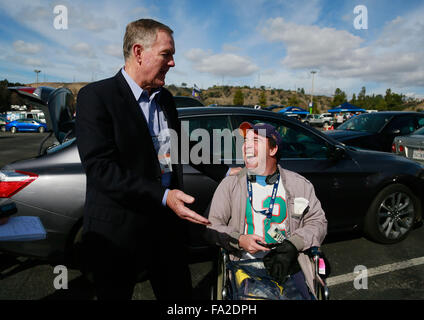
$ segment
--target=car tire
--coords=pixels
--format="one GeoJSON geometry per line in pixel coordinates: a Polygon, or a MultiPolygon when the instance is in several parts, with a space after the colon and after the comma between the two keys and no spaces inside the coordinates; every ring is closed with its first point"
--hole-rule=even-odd
{"type": "Polygon", "coordinates": [[[6,132],[6,128],[5,125],[3,125],[0,127],[0,131],[2,132],[6,132]]]}
{"type": "Polygon", "coordinates": [[[39,134],[40,133],[44,133],[45,132],[45,128],[42,126],[41,125],[38,129],[39,134]]]}
{"type": "Polygon", "coordinates": [[[306,125],[307,125],[311,124],[307,121],[302,122],[306,125]]]}
{"type": "Polygon", "coordinates": [[[10,132],[14,134],[18,132],[16,131],[18,131],[16,127],[11,127],[10,132]]]}
{"type": "Polygon", "coordinates": [[[365,234],[372,240],[384,244],[390,244],[399,242],[406,238],[413,227],[416,219],[421,209],[419,200],[409,188],[401,184],[393,184],[386,187],[379,192],[371,204],[365,217],[364,230],[365,234]]]}

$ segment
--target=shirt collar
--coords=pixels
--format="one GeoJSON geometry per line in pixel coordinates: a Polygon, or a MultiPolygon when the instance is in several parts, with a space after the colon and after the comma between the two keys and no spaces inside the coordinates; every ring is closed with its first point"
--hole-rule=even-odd
{"type": "Polygon", "coordinates": [[[149,98],[148,91],[141,88],[128,74],[124,69],[124,67],[122,67],[121,72],[128,84],[137,102],[138,101],[142,98],[152,101],[155,97],[157,95],[161,92],[162,87],[158,88],[155,88],[149,98]]]}

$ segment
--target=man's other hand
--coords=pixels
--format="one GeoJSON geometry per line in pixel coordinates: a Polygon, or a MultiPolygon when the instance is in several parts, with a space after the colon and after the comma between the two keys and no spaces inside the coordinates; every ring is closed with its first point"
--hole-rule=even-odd
{"type": "Polygon", "coordinates": [[[169,191],[167,196],[166,203],[169,208],[173,211],[181,218],[189,221],[195,223],[205,225],[209,225],[211,224],[209,220],[200,215],[186,207],[185,204],[189,204],[193,203],[195,199],[191,196],[178,189],[174,189],[169,191]]]}
{"type": "Polygon", "coordinates": [[[246,251],[252,254],[254,254],[258,252],[259,251],[267,251],[271,250],[257,243],[260,242],[265,243],[264,238],[254,234],[247,234],[245,235],[241,235],[239,238],[239,246],[246,251]]]}

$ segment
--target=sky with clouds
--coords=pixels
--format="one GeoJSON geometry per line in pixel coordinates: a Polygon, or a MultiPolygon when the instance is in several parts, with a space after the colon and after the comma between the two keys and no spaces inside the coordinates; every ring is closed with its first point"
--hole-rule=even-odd
{"type": "Polygon", "coordinates": [[[303,88],[310,94],[312,83],[311,70],[317,71],[314,81],[314,94],[332,95],[336,88],[341,88],[350,96],[365,86],[368,94],[384,94],[387,89],[413,97],[424,98],[424,0],[366,0],[356,1],[334,0],[152,0],[97,1],[0,0],[0,79],[26,83],[36,82],[35,69],[41,70],[38,81],[91,81],[113,76],[123,64],[122,41],[127,23],[140,18],[154,18],[173,28],[176,47],[175,66],[167,75],[166,83],[180,85],[184,82],[190,87],[195,84],[202,89],[215,85],[262,86],[283,89],[303,88]],[[359,5],[363,6],[358,12],[353,10],[359,5]]]}

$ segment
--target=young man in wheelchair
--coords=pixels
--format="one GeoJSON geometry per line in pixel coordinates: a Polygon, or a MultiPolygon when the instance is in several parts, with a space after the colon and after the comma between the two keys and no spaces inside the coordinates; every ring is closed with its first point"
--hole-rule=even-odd
{"type": "Polygon", "coordinates": [[[283,140],[277,130],[271,125],[263,123],[252,124],[245,122],[240,125],[239,132],[244,137],[243,152],[245,167],[238,175],[226,177],[220,184],[215,192],[211,205],[209,216],[211,224],[207,229],[206,236],[208,240],[228,251],[231,261],[240,261],[252,259],[261,259],[267,275],[283,289],[289,278],[304,300],[315,296],[313,281],[315,276],[314,267],[309,257],[302,252],[312,247],[319,247],[326,236],[327,228],[327,221],[320,203],[315,194],[313,186],[308,180],[296,173],[283,169],[278,165],[278,161],[283,140]]]}

